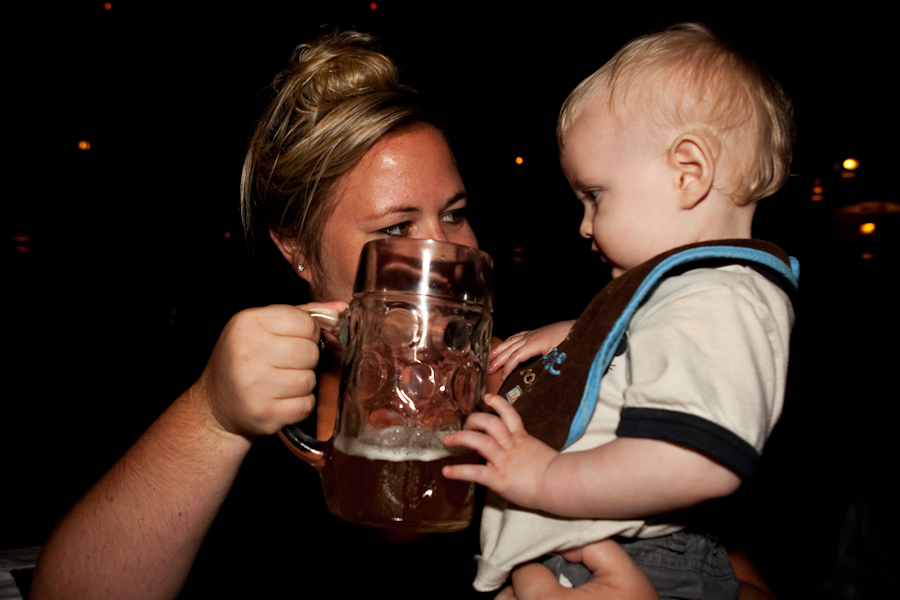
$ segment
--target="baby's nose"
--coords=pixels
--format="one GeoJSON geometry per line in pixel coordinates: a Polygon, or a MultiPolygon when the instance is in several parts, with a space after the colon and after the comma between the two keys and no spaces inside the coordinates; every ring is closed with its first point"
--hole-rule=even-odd
{"type": "Polygon", "coordinates": [[[592,225],[589,219],[583,219],[579,229],[580,235],[584,238],[588,239],[592,237],[592,225]]]}

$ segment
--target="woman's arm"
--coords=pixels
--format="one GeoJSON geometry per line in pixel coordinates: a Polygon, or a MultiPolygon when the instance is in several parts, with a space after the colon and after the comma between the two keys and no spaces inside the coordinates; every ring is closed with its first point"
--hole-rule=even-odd
{"type": "Polygon", "coordinates": [[[733,549],[728,551],[729,556],[738,579],[740,583],[740,600],[775,600],[775,595],[766,583],[762,576],[743,551],[739,549],[733,549]]]}
{"type": "Polygon", "coordinates": [[[57,526],[45,545],[34,575],[30,598],[174,598],[179,593],[209,527],[218,512],[256,435],[273,433],[286,424],[304,420],[313,407],[319,333],[314,321],[298,307],[276,306],[239,312],[226,326],[200,379],[171,405],[104,477],[87,492],[57,526]]]}
{"type": "Polygon", "coordinates": [[[204,537],[228,492],[251,442],[247,438],[216,430],[210,424],[211,414],[197,392],[192,387],[170,406],[126,454],[66,515],[45,544],[34,576],[30,598],[174,598],[181,589],[204,537]]]}

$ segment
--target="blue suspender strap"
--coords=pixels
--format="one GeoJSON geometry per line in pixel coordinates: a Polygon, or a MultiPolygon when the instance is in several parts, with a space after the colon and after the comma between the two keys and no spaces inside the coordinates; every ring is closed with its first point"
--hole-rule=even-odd
{"type": "Polygon", "coordinates": [[[635,293],[618,319],[593,360],[581,402],[574,418],[564,447],[568,447],[583,435],[592,416],[599,397],[600,382],[610,363],[623,337],[634,314],[665,276],[675,269],[692,262],[714,259],[730,259],[737,263],[749,263],[759,265],[778,275],[783,282],[785,289],[791,292],[797,290],[799,273],[799,263],[792,256],[790,267],[778,258],[767,252],[739,246],[703,246],[689,249],[670,256],[658,264],[641,283],[635,293]]]}

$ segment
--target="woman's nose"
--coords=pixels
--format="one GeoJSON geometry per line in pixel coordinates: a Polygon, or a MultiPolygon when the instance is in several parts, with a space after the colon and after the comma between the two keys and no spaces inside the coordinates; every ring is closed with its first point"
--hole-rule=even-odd
{"type": "Polygon", "coordinates": [[[439,227],[430,228],[428,233],[424,236],[426,239],[430,239],[438,241],[446,242],[450,241],[445,233],[442,228],[438,226],[439,227]]]}
{"type": "Polygon", "coordinates": [[[421,239],[430,239],[438,241],[446,242],[450,241],[443,228],[440,222],[436,221],[437,222],[428,222],[420,231],[420,235],[421,239]]]}

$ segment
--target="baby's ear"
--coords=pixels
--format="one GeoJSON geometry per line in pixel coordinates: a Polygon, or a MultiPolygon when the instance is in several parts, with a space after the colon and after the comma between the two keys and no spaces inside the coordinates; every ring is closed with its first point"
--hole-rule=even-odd
{"type": "Polygon", "coordinates": [[[677,178],[675,185],[680,198],[681,207],[686,210],[691,209],[707,197],[713,185],[715,173],[715,166],[710,146],[703,137],[693,134],[682,134],[675,139],[670,148],[668,159],[671,166],[674,170],[677,178]]]}
{"type": "Polygon", "coordinates": [[[311,271],[305,264],[305,256],[297,243],[296,238],[287,237],[277,233],[270,228],[269,233],[271,238],[285,259],[289,262],[296,273],[307,282],[311,282],[311,271]],[[303,268],[297,268],[303,264],[303,268]]]}

